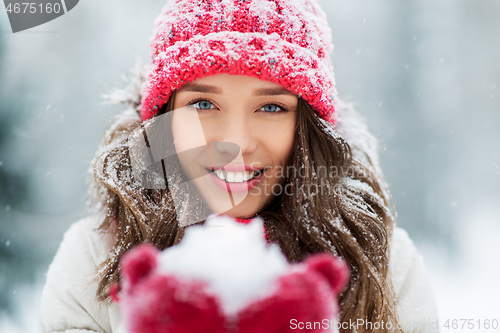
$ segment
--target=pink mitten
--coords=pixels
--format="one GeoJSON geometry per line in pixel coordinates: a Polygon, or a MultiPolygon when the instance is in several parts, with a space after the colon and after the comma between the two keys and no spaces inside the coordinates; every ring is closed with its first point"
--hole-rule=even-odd
{"type": "Polygon", "coordinates": [[[292,324],[302,322],[319,323],[316,328],[306,330],[310,332],[321,332],[332,327],[333,320],[337,317],[338,312],[337,297],[347,282],[348,276],[347,267],[340,261],[331,255],[327,254],[320,254],[309,257],[304,264],[291,265],[301,269],[292,271],[280,277],[277,282],[278,287],[273,294],[252,303],[239,313],[239,333],[270,332],[276,333],[297,331],[292,324]]]}
{"type": "Polygon", "coordinates": [[[131,333],[187,333],[196,332],[219,333],[225,332],[224,323],[224,316],[220,309],[219,300],[207,292],[207,283],[194,280],[190,281],[182,280],[173,275],[161,274],[157,268],[157,258],[159,251],[152,245],[146,244],[136,248],[128,253],[122,260],[123,283],[122,296],[119,301],[123,319],[125,318],[127,330],[131,333]]]}
{"type": "Polygon", "coordinates": [[[295,332],[297,323],[317,322],[322,324],[307,332],[330,331],[338,313],[337,297],[344,287],[348,278],[348,269],[344,263],[330,254],[312,255],[303,263],[289,265],[276,244],[267,244],[262,235],[262,220],[256,219],[247,225],[242,225],[227,217],[209,218],[203,226],[193,226],[187,229],[183,242],[160,253],[153,245],[141,245],[125,255],[121,263],[122,275],[122,286],[119,299],[115,296],[119,303],[127,333],[189,333],[194,332],[217,333],[235,332],[242,333],[272,333],[295,332]]]}

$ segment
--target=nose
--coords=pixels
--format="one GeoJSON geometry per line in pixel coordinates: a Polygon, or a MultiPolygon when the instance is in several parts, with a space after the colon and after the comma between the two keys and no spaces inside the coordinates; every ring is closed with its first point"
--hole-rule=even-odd
{"type": "Polygon", "coordinates": [[[232,112],[226,116],[225,119],[222,123],[217,137],[215,146],[218,152],[222,154],[235,155],[235,148],[239,148],[243,156],[253,153],[257,148],[257,139],[255,136],[256,133],[252,129],[251,119],[247,115],[242,112],[232,112]]]}

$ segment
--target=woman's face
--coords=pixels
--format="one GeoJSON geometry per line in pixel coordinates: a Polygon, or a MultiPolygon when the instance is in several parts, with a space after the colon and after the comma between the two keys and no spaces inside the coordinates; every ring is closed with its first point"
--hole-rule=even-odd
{"type": "Polygon", "coordinates": [[[248,76],[219,74],[198,79],[184,85],[176,92],[172,123],[172,131],[177,155],[183,169],[214,213],[228,215],[234,217],[250,217],[256,214],[272,201],[275,196],[283,193],[287,167],[293,147],[297,113],[298,97],[281,86],[277,84],[248,76]]]}

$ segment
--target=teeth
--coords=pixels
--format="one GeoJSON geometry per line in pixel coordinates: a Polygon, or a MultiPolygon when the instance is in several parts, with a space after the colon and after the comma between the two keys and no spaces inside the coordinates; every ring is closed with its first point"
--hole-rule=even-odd
{"type": "Polygon", "coordinates": [[[235,173],[234,180],[234,182],[243,182],[244,177],[243,173],[235,173]]]}
{"type": "Polygon", "coordinates": [[[258,173],[257,171],[250,171],[252,172],[247,171],[241,172],[226,172],[222,169],[214,170],[214,174],[219,178],[228,182],[234,183],[238,183],[245,182],[255,177],[258,173]]]}
{"type": "Polygon", "coordinates": [[[220,178],[220,179],[225,180],[225,175],[223,170],[219,169],[217,170],[215,170],[216,175],[220,178]]]}

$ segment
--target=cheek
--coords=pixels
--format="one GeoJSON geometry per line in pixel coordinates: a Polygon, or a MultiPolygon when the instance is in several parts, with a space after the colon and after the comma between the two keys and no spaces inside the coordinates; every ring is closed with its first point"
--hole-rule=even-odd
{"type": "Polygon", "coordinates": [[[289,160],[293,150],[294,146],[294,139],[295,133],[291,132],[288,137],[284,139],[282,151],[283,157],[283,165],[285,166],[289,160]]]}
{"type": "Polygon", "coordinates": [[[184,140],[184,136],[182,134],[183,132],[179,125],[179,119],[177,119],[174,115],[172,122],[172,134],[174,145],[175,151],[179,160],[179,161],[183,166],[187,164],[189,162],[185,160],[186,155],[184,154],[179,154],[180,152],[185,151],[189,149],[188,143],[184,140]]]}
{"type": "Polygon", "coordinates": [[[274,160],[274,164],[283,168],[286,167],[291,155],[294,148],[295,138],[295,126],[290,126],[290,128],[282,132],[277,135],[270,135],[265,139],[269,148],[269,150],[272,155],[274,160]]]}
{"type": "Polygon", "coordinates": [[[199,159],[199,157],[204,155],[205,151],[207,150],[205,138],[201,126],[200,122],[196,114],[188,111],[181,112],[176,110],[173,114],[172,119],[172,134],[176,153],[179,161],[185,170],[188,167],[192,167],[196,164],[194,162],[199,159]]]}

